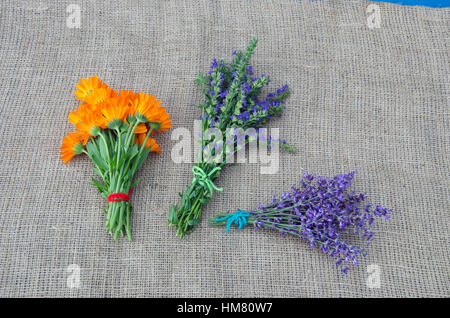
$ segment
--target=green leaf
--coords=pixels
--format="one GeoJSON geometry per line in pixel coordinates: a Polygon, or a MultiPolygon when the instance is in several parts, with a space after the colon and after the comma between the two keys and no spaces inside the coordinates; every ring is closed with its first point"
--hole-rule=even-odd
{"type": "Polygon", "coordinates": [[[172,205],[169,212],[169,224],[174,224],[172,225],[178,224],[178,218],[177,214],[178,206],[176,205],[172,205]]]}
{"type": "Polygon", "coordinates": [[[190,226],[194,226],[200,223],[200,220],[198,219],[191,219],[188,221],[188,225],[190,226]]]}
{"type": "Polygon", "coordinates": [[[136,181],[131,184],[130,188],[134,188],[141,180],[141,178],[138,178],[136,181]]]}
{"type": "Polygon", "coordinates": [[[95,165],[99,168],[104,171],[108,170],[108,167],[106,163],[103,159],[98,149],[92,142],[88,142],[86,145],[86,148],[89,155],[93,161],[95,165]]]}
{"type": "Polygon", "coordinates": [[[195,83],[199,85],[204,85],[206,82],[206,78],[201,74],[200,73],[196,79],[195,78],[195,83]]]}
{"type": "Polygon", "coordinates": [[[94,178],[92,178],[93,185],[97,187],[98,191],[101,193],[105,192],[107,190],[103,184],[99,181],[94,178]]]}
{"type": "Polygon", "coordinates": [[[104,177],[102,173],[99,169],[98,167],[94,167],[93,170],[100,178],[103,178],[104,177]]]}

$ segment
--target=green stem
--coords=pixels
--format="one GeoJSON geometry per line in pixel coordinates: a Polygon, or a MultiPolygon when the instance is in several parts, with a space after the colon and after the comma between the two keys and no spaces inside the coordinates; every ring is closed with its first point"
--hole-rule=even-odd
{"type": "Polygon", "coordinates": [[[116,167],[118,168],[120,160],[121,154],[121,135],[122,135],[120,131],[118,130],[116,130],[116,133],[118,141],[116,144],[117,145],[116,152],[116,167]]]}
{"type": "Polygon", "coordinates": [[[136,120],[136,123],[134,124],[132,129],[128,131],[126,139],[126,144],[128,149],[130,145],[132,140],[132,136],[134,136],[134,133],[136,129],[140,122],[139,120],[136,120]]]}

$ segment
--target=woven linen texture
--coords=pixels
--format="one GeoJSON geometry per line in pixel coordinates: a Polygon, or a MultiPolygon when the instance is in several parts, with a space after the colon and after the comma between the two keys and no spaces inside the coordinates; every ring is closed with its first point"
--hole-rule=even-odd
{"type": "Polygon", "coordinates": [[[208,1],[17,1],[7,0],[0,3],[0,187],[2,191],[0,223],[0,297],[130,297],[400,297],[449,297],[449,153],[449,10],[375,3],[380,10],[381,28],[368,28],[366,8],[373,3],[360,0],[332,1],[208,1]],[[92,162],[85,156],[76,158],[66,166],[58,159],[62,137],[74,128],[67,121],[68,112],[78,104],[72,92],[79,78],[97,75],[113,88],[150,92],[162,100],[173,120],[174,127],[186,127],[192,132],[202,95],[193,81],[199,73],[205,73],[213,57],[230,59],[234,49],[244,49],[253,36],[260,40],[253,58],[254,72],[270,74],[272,90],[288,82],[292,89],[284,115],[271,121],[269,128],[280,128],[280,135],[300,149],[296,155],[281,153],[279,173],[272,175],[260,175],[260,164],[239,164],[225,168],[216,184],[224,189],[204,208],[203,221],[192,235],[181,241],[168,226],[167,217],[170,205],[180,202],[178,194],[192,181],[191,164],[175,164],[171,159],[172,141],[168,132],[155,137],[163,149],[161,155],[151,154],[138,175],[142,180],[131,196],[134,212],[132,216],[133,243],[123,239],[116,243],[105,233],[103,209],[107,204],[90,184],[92,162]],[[354,188],[369,194],[369,200],[393,209],[390,221],[377,220],[376,235],[367,257],[345,277],[336,268],[333,261],[295,237],[284,238],[272,231],[255,232],[251,227],[226,234],[224,228],[209,227],[205,220],[220,212],[251,209],[270,200],[272,195],[289,190],[305,171],[330,176],[358,169],[354,188]],[[70,28],[67,23],[73,3],[81,8],[81,28],[70,28]],[[379,266],[381,286],[375,288],[369,283],[371,265],[379,266]],[[74,269],[80,269],[80,285],[76,287],[71,279],[74,269]]]}

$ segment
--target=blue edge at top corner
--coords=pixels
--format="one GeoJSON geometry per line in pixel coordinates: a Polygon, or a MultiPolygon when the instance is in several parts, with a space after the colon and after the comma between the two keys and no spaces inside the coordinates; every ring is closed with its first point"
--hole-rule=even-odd
{"type": "Polygon", "coordinates": [[[435,8],[443,8],[450,7],[450,0],[421,0],[423,1],[417,0],[371,0],[369,1],[384,2],[392,3],[396,4],[410,6],[425,6],[435,8]]]}

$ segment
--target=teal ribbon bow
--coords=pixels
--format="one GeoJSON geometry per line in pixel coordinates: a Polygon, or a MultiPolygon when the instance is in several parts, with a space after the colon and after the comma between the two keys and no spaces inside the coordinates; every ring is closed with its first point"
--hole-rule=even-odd
{"type": "Polygon", "coordinates": [[[238,210],[237,212],[233,213],[221,218],[218,218],[214,221],[219,222],[227,220],[227,227],[226,231],[229,232],[231,226],[234,222],[238,227],[238,229],[242,229],[243,227],[248,225],[247,218],[251,216],[250,213],[246,212],[247,211],[238,210]]]}
{"type": "Polygon", "coordinates": [[[220,167],[216,167],[207,174],[205,172],[203,169],[197,166],[193,166],[192,170],[194,177],[193,183],[197,182],[208,191],[209,191],[209,197],[211,198],[213,194],[213,190],[219,191],[223,191],[223,189],[216,186],[211,179],[211,177],[217,170],[221,170],[221,168],[220,167]]]}

